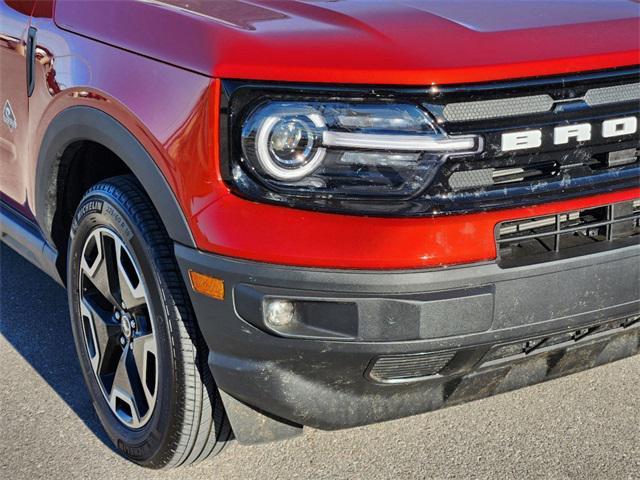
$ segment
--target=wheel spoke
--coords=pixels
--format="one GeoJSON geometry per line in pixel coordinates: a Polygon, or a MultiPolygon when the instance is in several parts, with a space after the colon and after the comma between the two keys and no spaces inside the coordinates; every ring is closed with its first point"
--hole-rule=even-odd
{"type": "Polygon", "coordinates": [[[156,391],[156,374],[157,370],[156,359],[156,342],[153,334],[147,334],[136,337],[132,343],[132,351],[138,375],[141,381],[141,386],[148,404],[152,404],[156,391]]]}
{"type": "Polygon", "coordinates": [[[127,366],[127,358],[130,350],[127,345],[123,351],[117,366],[109,398],[109,402],[113,411],[120,415],[125,414],[130,418],[130,422],[134,427],[140,422],[140,416],[133,398],[132,388],[130,383],[127,366]],[[128,406],[128,411],[124,407],[128,406]]]}
{"type": "Polygon", "coordinates": [[[120,290],[121,300],[128,310],[135,309],[146,303],[144,287],[141,276],[121,243],[116,244],[117,267],[118,279],[120,290]]]}
{"type": "Polygon", "coordinates": [[[98,292],[103,296],[105,300],[115,307],[120,307],[119,299],[114,296],[110,282],[108,272],[108,268],[106,264],[106,259],[103,259],[94,273],[93,277],[88,277],[90,281],[95,287],[98,292]]]}
{"type": "Polygon", "coordinates": [[[117,243],[115,239],[109,235],[103,234],[101,236],[104,259],[105,269],[104,273],[106,278],[107,286],[107,293],[113,303],[119,308],[122,304],[121,288],[120,284],[118,270],[118,256],[116,251],[117,247],[117,243]]]}
{"type": "Polygon", "coordinates": [[[99,231],[96,231],[90,235],[83,252],[81,262],[81,271],[90,284],[83,284],[83,290],[93,290],[98,293],[103,297],[103,304],[106,302],[119,309],[121,302],[118,278],[115,266],[115,257],[114,242],[112,238],[99,231]]]}
{"type": "Polygon", "coordinates": [[[129,417],[131,425],[135,427],[139,425],[141,419],[149,408],[149,403],[143,390],[133,354],[128,344],[123,350],[115,374],[109,400],[112,407],[116,413],[129,417]],[[129,407],[126,408],[123,403],[129,407]]]}
{"type": "Polygon", "coordinates": [[[120,349],[118,341],[121,329],[119,324],[113,320],[108,312],[100,308],[91,297],[87,296],[81,300],[81,313],[83,317],[83,324],[86,331],[85,333],[87,342],[91,342],[89,353],[94,371],[98,374],[106,374],[114,372],[112,367],[114,357],[120,349]]]}

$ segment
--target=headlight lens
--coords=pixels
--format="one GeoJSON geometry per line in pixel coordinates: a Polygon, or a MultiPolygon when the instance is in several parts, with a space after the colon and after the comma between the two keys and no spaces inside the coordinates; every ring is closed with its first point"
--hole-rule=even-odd
{"type": "Polygon", "coordinates": [[[407,198],[417,193],[427,185],[443,161],[450,155],[471,153],[480,149],[480,138],[472,136],[449,137],[436,127],[427,113],[420,106],[408,103],[379,102],[309,101],[303,102],[279,100],[272,100],[258,104],[241,120],[240,141],[242,156],[235,167],[234,178],[242,177],[244,171],[274,193],[326,198],[398,197],[407,198]]]}
{"type": "Polygon", "coordinates": [[[300,106],[284,104],[272,104],[255,112],[245,124],[242,133],[244,155],[259,171],[275,180],[286,181],[294,181],[303,178],[315,170],[325,158],[325,150],[322,146],[322,133],[325,129],[325,124],[321,115],[311,108],[300,106]]]}

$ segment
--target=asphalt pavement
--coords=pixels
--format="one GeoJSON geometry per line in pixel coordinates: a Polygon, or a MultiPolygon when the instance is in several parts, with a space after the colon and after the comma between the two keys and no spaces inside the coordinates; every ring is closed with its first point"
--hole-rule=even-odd
{"type": "Polygon", "coordinates": [[[307,431],[303,436],[285,442],[249,447],[232,444],[219,456],[195,466],[173,471],[148,471],[127,462],[113,450],[92,409],[83,382],[73,346],[65,291],[4,245],[0,244],[0,479],[73,479],[77,478],[114,479],[340,479],[422,479],[467,478],[640,479],[640,356],[521,390],[411,418],[338,432],[307,431]]]}

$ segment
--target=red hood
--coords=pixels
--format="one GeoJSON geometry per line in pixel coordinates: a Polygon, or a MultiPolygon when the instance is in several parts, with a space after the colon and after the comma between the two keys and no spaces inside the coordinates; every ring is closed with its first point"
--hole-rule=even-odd
{"type": "Polygon", "coordinates": [[[169,0],[165,2],[147,1],[59,1],[56,7],[56,22],[63,28],[139,53],[201,73],[218,77],[285,81],[423,85],[482,81],[593,70],[640,63],[640,6],[637,0],[321,0],[311,1],[275,0],[169,0]]]}

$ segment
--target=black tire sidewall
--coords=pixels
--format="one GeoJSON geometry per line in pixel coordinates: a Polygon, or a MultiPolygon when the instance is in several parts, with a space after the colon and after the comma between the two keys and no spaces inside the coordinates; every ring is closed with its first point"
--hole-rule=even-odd
{"type": "Polygon", "coordinates": [[[107,434],[117,448],[133,461],[151,467],[164,465],[167,458],[158,458],[170,450],[168,443],[176,440],[173,434],[179,430],[179,413],[177,407],[183,388],[178,380],[180,357],[176,355],[174,334],[169,317],[177,314],[166,306],[170,304],[170,293],[155,262],[155,253],[145,238],[145,234],[132,218],[128,210],[108,188],[102,189],[98,187],[89,192],[81,202],[73,219],[69,244],[67,282],[71,320],[75,343],[84,378],[95,410],[107,434]],[[157,359],[158,390],[155,407],[149,422],[139,429],[128,428],[117,419],[108,404],[93,372],[83,338],[83,329],[79,305],[79,285],[80,258],[84,244],[89,234],[98,227],[105,227],[117,234],[138,261],[154,315],[154,325],[158,352],[157,359]]]}

